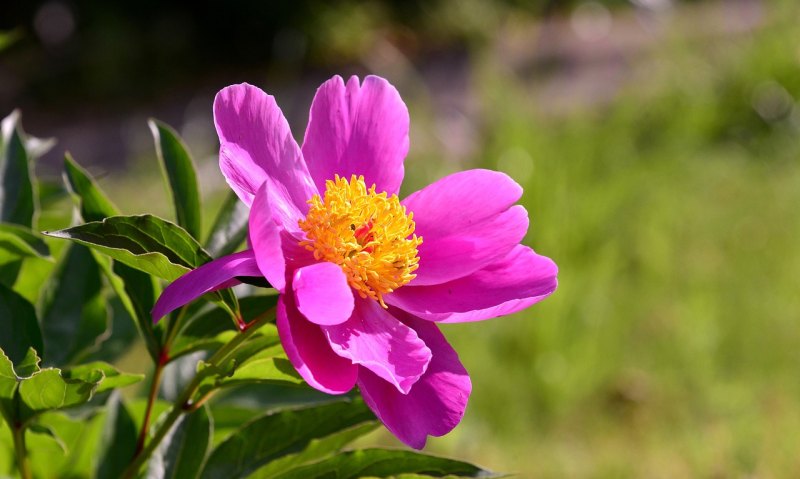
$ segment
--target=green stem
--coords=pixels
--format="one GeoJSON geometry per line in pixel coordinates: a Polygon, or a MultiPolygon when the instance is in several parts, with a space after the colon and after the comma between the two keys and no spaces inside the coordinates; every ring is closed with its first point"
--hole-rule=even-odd
{"type": "Polygon", "coordinates": [[[22,479],[31,479],[32,475],[25,445],[25,429],[23,425],[16,425],[12,427],[13,431],[13,437],[16,454],[17,465],[22,479]]]}
{"type": "Polygon", "coordinates": [[[147,459],[155,450],[174,424],[182,415],[193,411],[195,407],[192,398],[204,379],[213,372],[215,366],[221,365],[235,349],[251,336],[264,323],[273,315],[275,309],[271,309],[246,324],[237,335],[219,349],[207,362],[209,366],[198,372],[173,405],[165,419],[159,426],[153,437],[136,455],[122,475],[122,479],[130,479],[134,477],[147,459]]]}

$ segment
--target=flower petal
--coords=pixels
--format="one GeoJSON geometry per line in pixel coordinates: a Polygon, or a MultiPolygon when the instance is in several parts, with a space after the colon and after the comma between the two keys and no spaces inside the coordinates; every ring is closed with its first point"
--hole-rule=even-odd
{"type": "Polygon", "coordinates": [[[282,248],[281,229],[280,221],[276,219],[276,214],[272,207],[271,200],[268,190],[270,186],[268,182],[264,182],[258,190],[253,200],[249,217],[249,237],[251,246],[254,252],[257,263],[262,275],[269,281],[272,286],[282,292],[285,287],[285,275],[286,263],[282,248]]]}
{"type": "Polygon", "coordinates": [[[379,191],[385,191],[391,194],[398,192],[404,173],[403,162],[409,147],[409,113],[396,89],[384,79],[376,76],[367,76],[360,86],[358,77],[352,76],[345,85],[341,77],[335,76],[323,84],[318,90],[311,106],[309,122],[302,148],[311,175],[319,191],[325,191],[325,180],[332,180],[335,174],[347,178],[353,175],[363,175],[368,188],[374,183],[379,191]]]}
{"type": "Polygon", "coordinates": [[[406,444],[417,449],[422,449],[426,442],[427,436],[442,436],[451,431],[462,419],[471,390],[471,381],[457,354],[448,343],[436,325],[418,318],[408,317],[403,320],[415,330],[432,351],[433,356],[426,372],[413,387],[408,394],[401,394],[390,384],[364,368],[360,368],[358,382],[363,397],[366,403],[393,434],[406,444]]]}
{"type": "Polygon", "coordinates": [[[170,284],[162,293],[151,312],[154,322],[156,322],[165,315],[209,292],[224,286],[230,286],[235,276],[260,276],[261,272],[258,267],[252,250],[247,250],[214,260],[188,272],[170,284]]]}
{"type": "Polygon", "coordinates": [[[354,302],[353,292],[349,285],[345,274],[338,265],[328,262],[321,262],[295,270],[292,286],[298,310],[310,321],[319,325],[333,325],[340,324],[348,320],[353,312],[354,302]]]}
{"type": "Polygon", "coordinates": [[[358,367],[354,365],[348,360],[334,353],[320,327],[306,320],[297,310],[291,294],[282,294],[279,299],[277,307],[276,320],[278,330],[281,341],[288,358],[301,376],[314,388],[329,394],[344,394],[354,386],[358,373],[358,367]]]}
{"type": "Polygon", "coordinates": [[[350,319],[346,322],[338,325],[322,327],[334,352],[339,355],[370,370],[378,376],[392,384],[402,393],[407,393],[427,368],[431,358],[431,351],[419,337],[415,331],[401,322],[384,309],[374,300],[356,298],[354,311],[350,319]]]}
{"type": "Polygon", "coordinates": [[[307,202],[317,191],[312,182],[300,150],[292,136],[287,122],[272,96],[268,95],[258,88],[246,83],[223,88],[217,95],[214,102],[214,119],[220,142],[220,167],[229,184],[244,203],[250,206],[259,187],[266,181],[270,183],[269,192],[273,206],[295,221],[307,211],[307,202]]]}
{"type": "Polygon", "coordinates": [[[528,225],[527,213],[522,206],[511,206],[521,197],[522,188],[505,174],[487,170],[475,169],[450,175],[407,197],[401,203],[414,215],[415,233],[424,239],[419,248],[420,263],[412,284],[418,286],[444,283],[467,275],[504,256],[521,241],[527,231],[528,225]]]}
{"type": "Polygon", "coordinates": [[[557,288],[557,267],[551,259],[537,254],[527,246],[518,245],[503,258],[467,276],[443,284],[428,286],[411,286],[407,285],[384,297],[386,302],[423,319],[442,322],[464,322],[488,319],[516,312],[544,299],[557,288]]]}

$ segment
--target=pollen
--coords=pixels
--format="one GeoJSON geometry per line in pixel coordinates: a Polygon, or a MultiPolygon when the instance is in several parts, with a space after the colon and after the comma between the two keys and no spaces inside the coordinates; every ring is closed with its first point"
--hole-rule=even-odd
{"type": "Polygon", "coordinates": [[[410,282],[416,275],[412,273],[419,267],[418,247],[423,239],[414,234],[415,226],[412,213],[407,213],[396,195],[387,196],[386,192],[377,193],[375,184],[367,188],[363,176],[351,176],[349,181],[336,175],[334,180],[326,180],[326,189],[322,198],[317,193],[308,201],[310,208],[305,219],[299,221],[299,226],[305,233],[305,239],[299,243],[314,254],[315,259],[338,264],[345,273],[349,284],[361,297],[375,299],[386,309],[383,296],[410,282]]]}

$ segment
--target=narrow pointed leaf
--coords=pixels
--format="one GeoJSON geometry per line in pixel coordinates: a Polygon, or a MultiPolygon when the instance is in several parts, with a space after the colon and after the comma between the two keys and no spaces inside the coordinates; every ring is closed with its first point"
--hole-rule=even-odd
{"type": "Polygon", "coordinates": [[[113,389],[122,387],[134,384],[144,379],[144,375],[140,374],[122,373],[111,365],[101,361],[95,361],[88,363],[74,366],[62,372],[63,377],[67,379],[80,379],[86,381],[96,376],[96,371],[100,371],[105,375],[95,391],[96,394],[113,389]]]}
{"type": "Polygon", "coordinates": [[[213,421],[207,405],[187,415],[182,416],[173,426],[148,463],[147,474],[147,479],[172,479],[193,478],[197,476],[211,447],[211,442],[213,435],[213,421]]]}
{"type": "Polygon", "coordinates": [[[34,308],[27,300],[6,286],[0,283],[0,347],[15,365],[27,355],[29,348],[33,348],[40,353],[43,351],[43,342],[41,333],[34,308]]]}
{"type": "Polygon", "coordinates": [[[61,230],[44,233],[50,236],[70,240],[93,248],[127,265],[166,280],[174,280],[189,270],[211,260],[210,256],[202,248],[185,230],[166,220],[150,215],[117,216],[61,230]]]}
{"type": "Polygon", "coordinates": [[[364,477],[386,478],[399,476],[419,478],[438,477],[457,478],[498,477],[489,472],[469,463],[417,453],[412,451],[377,449],[367,449],[344,452],[315,463],[291,469],[285,469],[274,474],[264,474],[260,471],[250,477],[262,479],[320,479],[324,478],[353,479],[364,477]]]}
{"type": "MultiPolygon", "coordinates": [[[[149,312],[153,305],[157,294],[157,286],[150,275],[119,262],[113,262],[106,256],[97,251],[93,251],[95,259],[127,312],[134,320],[152,358],[157,360],[160,348],[152,328],[152,322],[149,312]]],[[[82,218],[86,221],[101,221],[106,218],[119,215],[118,211],[88,172],[78,165],[68,153],[64,161],[64,180],[80,210],[82,218]]]]}
{"type": "Polygon", "coordinates": [[[187,147],[173,129],[162,122],[151,119],[148,123],[154,139],[158,158],[169,184],[169,187],[176,213],[177,223],[194,237],[199,239],[201,231],[201,216],[200,197],[197,182],[195,168],[187,147]]]}
{"type": "Polygon", "coordinates": [[[45,358],[45,364],[66,364],[95,349],[104,338],[109,326],[109,318],[102,287],[100,268],[89,249],[79,244],[71,244],[45,287],[41,297],[42,331],[48,354],[45,358]]]}
{"type": "Polygon", "coordinates": [[[15,111],[0,122],[0,221],[31,227],[35,210],[35,197],[30,165],[32,160],[25,147],[25,138],[19,122],[19,112],[15,111]]]}
{"type": "Polygon", "coordinates": [[[227,255],[233,253],[246,240],[248,229],[249,209],[238,197],[235,193],[231,191],[226,198],[216,218],[206,243],[206,250],[216,257],[227,255]]]}
{"type": "Polygon", "coordinates": [[[64,182],[72,193],[79,205],[81,216],[85,221],[101,221],[105,218],[119,215],[118,210],[102,191],[88,172],[75,162],[69,153],[66,153],[64,161],[64,182]]]}
{"type": "Polygon", "coordinates": [[[137,428],[130,413],[123,403],[119,394],[115,392],[109,399],[106,408],[107,412],[101,437],[100,450],[98,454],[99,460],[96,471],[96,478],[101,479],[118,479],[134,456],[136,447],[137,435],[137,428]]]}
{"type": "Polygon", "coordinates": [[[7,223],[0,223],[0,261],[4,258],[18,258],[34,256],[34,257],[49,258],[50,252],[48,247],[39,235],[29,228],[24,226],[7,223]]]}
{"type": "Polygon", "coordinates": [[[253,472],[271,461],[290,455],[301,455],[304,451],[318,443],[333,437],[334,449],[342,446],[339,436],[343,431],[376,422],[374,416],[360,400],[356,402],[339,402],[310,408],[282,411],[265,415],[252,421],[217,446],[207,461],[200,477],[204,479],[223,478],[229,479],[246,477],[253,472]]]}

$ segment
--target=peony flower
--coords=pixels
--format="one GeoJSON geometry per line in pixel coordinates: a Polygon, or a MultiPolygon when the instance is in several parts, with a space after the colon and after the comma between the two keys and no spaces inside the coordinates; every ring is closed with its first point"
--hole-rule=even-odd
{"type": "Polygon", "coordinates": [[[231,286],[237,276],[263,276],[280,294],[276,314],[277,329],[289,360],[309,385],[328,394],[343,394],[357,385],[366,403],[391,432],[410,447],[423,448],[428,436],[444,436],[461,421],[472,388],[469,376],[436,324],[484,320],[516,312],[546,298],[556,289],[556,264],[520,243],[528,228],[527,210],[516,204],[523,189],[505,174],[479,169],[449,175],[399,201],[397,196],[404,174],[403,162],[409,147],[409,114],[396,89],[381,77],[367,76],[361,84],[356,76],[346,83],[337,75],[323,84],[315,94],[302,148],[298,146],[275,99],[247,83],[221,89],[214,101],[215,124],[220,140],[220,169],[231,187],[250,208],[248,250],[214,260],[184,275],[167,287],[153,310],[154,320],[216,288],[231,286]]]}

